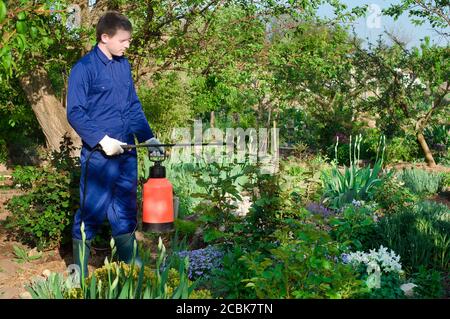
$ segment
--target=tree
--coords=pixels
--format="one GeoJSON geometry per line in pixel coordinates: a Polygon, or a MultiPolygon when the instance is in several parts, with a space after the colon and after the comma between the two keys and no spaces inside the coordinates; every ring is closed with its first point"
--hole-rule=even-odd
{"type": "Polygon", "coordinates": [[[367,89],[373,94],[362,102],[364,108],[378,114],[380,121],[379,125],[384,129],[388,125],[394,126],[398,129],[415,135],[428,165],[432,167],[435,163],[433,156],[423,135],[424,129],[439,117],[449,113],[449,101],[450,85],[448,81],[450,73],[450,67],[448,63],[450,52],[448,47],[439,47],[435,45],[431,45],[427,37],[420,48],[414,48],[409,52],[402,43],[396,43],[391,47],[387,47],[380,41],[377,46],[366,50],[359,48],[356,57],[360,67],[374,80],[368,82],[367,89]]]}
{"type": "Polygon", "coordinates": [[[271,55],[272,68],[275,74],[278,89],[288,102],[285,107],[299,109],[308,118],[306,126],[299,129],[303,132],[314,131],[320,140],[313,140],[308,143],[332,144],[336,133],[343,132],[350,133],[352,129],[352,120],[356,115],[356,101],[365,92],[365,87],[358,85],[368,80],[368,75],[354,67],[353,56],[354,48],[351,43],[349,33],[341,27],[337,26],[331,27],[324,24],[308,24],[304,23],[277,40],[271,55]]]}
{"type": "Polygon", "coordinates": [[[67,133],[76,144],[80,145],[80,139],[67,123],[65,112],[60,100],[56,95],[48,75],[48,66],[53,65],[60,65],[72,61],[70,53],[77,50],[76,40],[72,33],[61,22],[63,15],[56,15],[61,11],[46,5],[44,1],[9,1],[5,4],[0,0],[0,21],[2,40],[0,44],[0,83],[3,88],[23,93],[27,98],[46,138],[47,146],[52,150],[57,150],[64,134],[67,133]],[[16,83],[20,83],[20,87],[16,87],[16,83]],[[67,51],[66,47],[73,47],[67,51]]]}
{"type": "Polygon", "coordinates": [[[93,27],[102,13],[109,9],[113,9],[126,12],[134,26],[134,42],[129,51],[129,57],[132,62],[134,75],[137,85],[151,85],[152,76],[160,72],[182,68],[182,64],[200,48],[208,44],[203,41],[203,37],[208,31],[216,12],[228,6],[235,5],[242,7],[253,20],[287,14],[304,17],[313,15],[319,5],[328,2],[340,9],[340,5],[338,0],[292,1],[285,2],[267,1],[241,1],[205,0],[185,1],[166,0],[162,1],[144,0],[133,1],[117,0],[113,1],[103,0],[94,1],[80,0],[73,1],[65,0],[52,1],[0,0],[0,22],[2,39],[0,43],[0,84],[4,87],[8,86],[15,90],[24,92],[41,126],[50,149],[56,150],[64,133],[68,132],[75,145],[80,145],[80,140],[67,123],[64,107],[66,84],[71,65],[92,47],[95,42],[93,27]],[[51,68],[60,72],[62,79],[57,79],[60,85],[56,88],[48,73],[51,68]],[[22,88],[15,87],[13,79],[18,79],[22,88]],[[79,19],[79,22],[69,26],[67,22],[79,19]]]}
{"type": "Polygon", "coordinates": [[[429,22],[436,32],[446,37],[450,36],[448,29],[450,25],[450,4],[448,0],[436,0],[432,1],[416,0],[402,0],[400,4],[393,4],[388,8],[383,10],[383,14],[389,15],[396,19],[405,12],[408,12],[409,16],[414,24],[418,25],[422,25],[425,21],[429,22]]]}

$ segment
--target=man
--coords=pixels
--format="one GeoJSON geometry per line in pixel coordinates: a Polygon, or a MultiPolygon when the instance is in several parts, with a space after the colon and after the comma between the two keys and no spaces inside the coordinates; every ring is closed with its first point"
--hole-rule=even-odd
{"type": "MultiPolygon", "coordinates": [[[[117,12],[109,11],[100,18],[96,27],[97,45],[73,66],[69,79],[67,105],[67,116],[70,124],[81,137],[83,144],[81,151],[80,209],[76,212],[72,232],[74,261],[86,276],[91,242],[105,218],[109,220],[120,260],[130,264],[133,257],[133,250],[137,220],[136,192],[137,188],[137,150],[125,151],[121,146],[125,144],[134,144],[134,136],[141,143],[156,145],[161,144],[154,136],[143,111],[135,90],[128,60],[123,55],[130,45],[132,28],[131,24],[125,16],[117,12]],[[83,251],[81,227],[83,221],[86,238],[84,258],[80,258],[80,252],[83,251]]],[[[164,152],[162,147],[154,146],[148,150],[153,153],[164,152]]],[[[142,264],[136,250],[136,264],[142,264]]]]}

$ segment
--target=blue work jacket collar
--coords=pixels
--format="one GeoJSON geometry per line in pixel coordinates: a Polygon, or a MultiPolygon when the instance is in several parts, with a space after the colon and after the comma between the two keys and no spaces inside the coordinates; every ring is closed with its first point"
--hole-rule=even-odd
{"type": "Polygon", "coordinates": [[[114,61],[120,62],[120,59],[123,57],[114,56],[113,54],[113,59],[110,60],[102,51],[98,46],[98,44],[96,44],[94,48],[94,50],[96,53],[96,54],[100,60],[101,61],[106,65],[107,64],[114,61]]]}

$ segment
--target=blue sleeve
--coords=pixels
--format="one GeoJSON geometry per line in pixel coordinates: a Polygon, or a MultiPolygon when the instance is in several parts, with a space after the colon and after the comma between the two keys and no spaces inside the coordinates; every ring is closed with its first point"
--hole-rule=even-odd
{"type": "Polygon", "coordinates": [[[88,75],[85,67],[82,63],[78,63],[72,68],[69,78],[68,85],[67,108],[67,118],[70,124],[85,143],[86,142],[92,148],[96,146],[106,134],[96,125],[95,121],[90,118],[87,113],[87,99],[89,87],[88,75]]]}
{"type": "Polygon", "coordinates": [[[128,60],[127,62],[128,66],[131,85],[130,118],[130,123],[131,129],[133,134],[135,134],[137,138],[139,143],[145,142],[149,139],[155,136],[154,135],[147,120],[143,111],[142,106],[137,95],[131,73],[131,69],[129,66],[128,60]]]}

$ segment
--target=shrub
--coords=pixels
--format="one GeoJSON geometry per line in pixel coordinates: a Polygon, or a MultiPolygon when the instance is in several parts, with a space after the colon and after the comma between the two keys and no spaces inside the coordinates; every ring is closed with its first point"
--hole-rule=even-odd
{"type": "Polygon", "coordinates": [[[307,203],[312,200],[315,201],[320,201],[320,193],[322,184],[320,178],[321,170],[325,168],[327,164],[319,162],[321,161],[320,156],[314,157],[310,157],[299,163],[297,158],[290,158],[286,161],[282,161],[280,167],[281,171],[280,173],[283,177],[281,185],[280,184],[282,190],[288,192],[291,199],[300,203],[307,203]]]}
{"type": "Polygon", "coordinates": [[[374,195],[374,199],[383,210],[385,214],[393,214],[413,205],[418,201],[418,196],[412,193],[408,188],[404,187],[403,183],[395,175],[393,170],[390,173],[382,177],[383,182],[382,187],[376,190],[374,195]]]}
{"type": "Polygon", "coordinates": [[[382,244],[392,248],[402,256],[403,264],[406,270],[411,271],[417,271],[421,265],[438,270],[443,270],[448,269],[449,265],[450,251],[450,209],[445,205],[440,204],[433,202],[426,201],[415,204],[414,206],[405,208],[397,213],[386,215],[382,218],[378,224],[377,231],[380,235],[382,244]]]}
{"type": "Polygon", "coordinates": [[[187,87],[175,72],[157,75],[152,88],[144,88],[139,91],[139,94],[143,109],[152,125],[153,130],[158,137],[163,141],[171,139],[172,129],[186,126],[186,120],[191,118],[192,111],[190,107],[190,101],[187,95],[187,87]]]}
{"type": "Polygon", "coordinates": [[[242,280],[253,277],[253,272],[248,269],[241,257],[247,253],[239,246],[234,246],[224,256],[222,260],[222,267],[214,269],[212,272],[211,281],[214,284],[211,286],[212,292],[215,297],[221,297],[227,299],[252,299],[256,298],[255,290],[250,287],[246,287],[246,283],[242,280]]]}
{"type": "Polygon", "coordinates": [[[11,214],[7,217],[6,226],[16,238],[41,250],[54,248],[71,240],[70,227],[73,217],[73,213],[77,208],[79,200],[78,192],[79,182],[79,169],[70,155],[71,145],[66,138],[61,145],[60,152],[54,153],[51,164],[42,168],[26,167],[17,167],[13,175],[14,184],[27,191],[24,195],[15,196],[8,202],[7,207],[11,214]]]}
{"type": "Polygon", "coordinates": [[[352,265],[357,268],[362,278],[365,282],[369,291],[362,294],[361,297],[378,298],[385,298],[389,299],[394,298],[400,298],[404,297],[404,294],[400,287],[404,273],[400,261],[400,256],[395,254],[391,249],[390,254],[385,247],[381,246],[378,250],[372,249],[368,253],[361,251],[353,252],[348,254],[344,254],[341,256],[344,262],[352,265]]]}
{"type": "Polygon", "coordinates": [[[409,135],[405,137],[394,137],[388,141],[389,147],[386,152],[386,163],[407,162],[412,162],[419,157],[419,154],[421,154],[416,138],[413,136],[409,135]]]}
{"type": "Polygon", "coordinates": [[[425,138],[429,144],[430,147],[433,153],[433,156],[437,163],[445,165],[450,162],[450,136],[449,132],[450,128],[450,125],[433,125],[425,129],[424,134],[425,138]]]}
{"type": "Polygon", "coordinates": [[[413,282],[418,286],[413,289],[415,297],[427,299],[430,298],[435,299],[444,297],[443,280],[442,276],[440,272],[432,269],[428,269],[424,266],[420,266],[418,272],[413,274],[413,282]]]}
{"type": "Polygon", "coordinates": [[[405,186],[409,189],[414,193],[420,195],[428,195],[437,193],[442,187],[443,179],[443,175],[436,173],[428,172],[424,170],[414,168],[412,169],[403,169],[398,175],[399,180],[403,182],[405,186]]]}
{"type": "Polygon", "coordinates": [[[376,205],[370,205],[363,202],[353,201],[352,203],[347,205],[334,217],[330,219],[329,223],[332,227],[331,234],[334,239],[343,244],[357,250],[368,248],[372,248],[374,243],[378,242],[378,236],[376,230],[376,223],[378,218],[376,205]]]}
{"type": "Polygon", "coordinates": [[[339,262],[337,257],[340,253],[340,248],[338,244],[332,241],[326,232],[319,231],[312,225],[307,225],[291,221],[286,221],[284,227],[276,231],[279,244],[275,247],[267,251],[261,250],[247,252],[241,259],[252,273],[252,277],[244,280],[254,291],[258,298],[349,298],[360,293],[362,286],[361,281],[356,278],[356,274],[349,265],[345,265],[339,262]]]}

